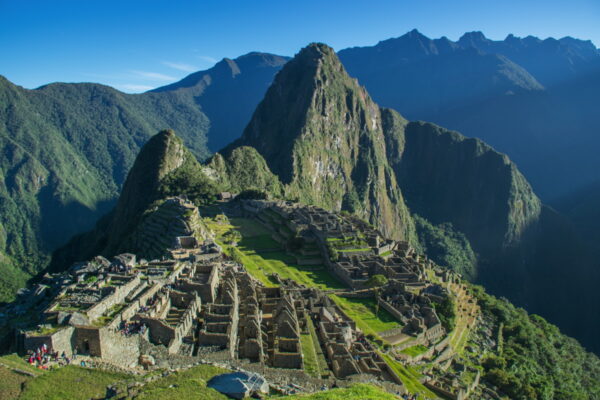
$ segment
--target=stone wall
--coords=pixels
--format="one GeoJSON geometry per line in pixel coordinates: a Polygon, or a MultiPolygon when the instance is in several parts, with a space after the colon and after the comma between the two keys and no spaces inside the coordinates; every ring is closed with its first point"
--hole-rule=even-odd
{"type": "Polygon", "coordinates": [[[140,353],[140,335],[134,335],[127,337],[119,332],[115,332],[110,329],[105,328],[100,330],[100,340],[102,347],[102,358],[105,360],[117,365],[125,367],[133,367],[137,365],[140,353]]]}
{"type": "Polygon", "coordinates": [[[301,369],[303,368],[303,356],[301,352],[295,353],[290,353],[274,352],[272,360],[273,366],[278,368],[301,369]]]}
{"type": "Polygon", "coordinates": [[[164,322],[158,319],[141,316],[140,321],[145,324],[148,328],[149,332],[149,339],[151,343],[157,344],[161,344],[167,346],[171,343],[171,341],[175,336],[175,329],[164,322]]]}
{"type": "Polygon", "coordinates": [[[109,295],[87,310],[86,313],[91,322],[104,314],[109,309],[115,305],[123,302],[128,294],[137,286],[140,284],[140,279],[139,275],[136,275],[127,282],[120,286],[116,286],[114,292],[109,295]]]}
{"type": "Polygon", "coordinates": [[[41,347],[45,343],[49,350],[56,351],[60,353],[65,352],[69,357],[72,356],[73,350],[73,335],[75,327],[65,327],[50,335],[45,335],[35,336],[37,335],[24,334],[23,341],[23,346],[24,350],[30,350],[34,351],[41,347]]]}
{"type": "Polygon", "coordinates": [[[75,331],[74,339],[74,348],[76,348],[78,353],[87,354],[91,356],[102,357],[102,344],[100,330],[101,328],[96,327],[78,326],[75,331]]]}

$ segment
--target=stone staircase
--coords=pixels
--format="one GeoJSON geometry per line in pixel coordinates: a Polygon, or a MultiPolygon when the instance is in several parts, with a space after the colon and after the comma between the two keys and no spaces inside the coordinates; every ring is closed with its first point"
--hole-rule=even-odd
{"type": "Polygon", "coordinates": [[[175,307],[171,307],[165,319],[168,324],[172,327],[176,327],[179,323],[185,311],[184,309],[180,309],[175,307]]]}

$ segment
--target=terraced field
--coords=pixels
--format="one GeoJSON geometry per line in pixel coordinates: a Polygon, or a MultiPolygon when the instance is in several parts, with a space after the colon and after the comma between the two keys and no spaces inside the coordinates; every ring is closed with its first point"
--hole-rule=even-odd
{"type": "Polygon", "coordinates": [[[457,293],[456,302],[456,321],[454,330],[450,334],[450,344],[456,353],[461,353],[468,339],[470,332],[476,321],[477,316],[479,313],[479,308],[475,302],[469,302],[473,298],[460,286],[462,285],[453,284],[451,288],[453,293],[457,293]]]}

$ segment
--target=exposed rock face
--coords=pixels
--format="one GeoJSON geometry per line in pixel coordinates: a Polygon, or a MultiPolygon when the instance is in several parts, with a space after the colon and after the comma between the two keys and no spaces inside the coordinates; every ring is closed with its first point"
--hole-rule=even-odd
{"type": "Polygon", "coordinates": [[[314,204],[333,210],[348,210],[378,226],[386,236],[408,239],[414,236],[414,228],[392,170],[386,159],[386,145],[380,109],[354,79],[349,77],[332,49],[322,44],[312,44],[302,50],[281,70],[254,114],[242,137],[225,151],[243,145],[252,146],[263,156],[271,170],[286,184],[286,195],[305,203],[314,204]]]}

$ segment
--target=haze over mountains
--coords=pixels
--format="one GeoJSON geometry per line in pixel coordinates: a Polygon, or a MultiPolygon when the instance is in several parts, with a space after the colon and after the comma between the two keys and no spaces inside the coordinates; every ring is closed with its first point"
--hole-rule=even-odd
{"type": "Polygon", "coordinates": [[[599,300],[592,290],[598,282],[598,265],[570,222],[542,204],[533,191],[550,200],[599,179],[597,149],[599,123],[594,115],[600,89],[599,54],[591,43],[569,38],[559,40],[509,37],[501,42],[490,41],[478,33],[467,34],[456,43],[444,38],[431,40],[415,31],[398,38],[384,41],[375,46],[342,50],[338,58],[328,46],[311,45],[289,63],[287,58],[257,52],[220,62],[209,70],[195,73],[181,81],[140,95],[127,95],[98,84],[55,84],[29,91],[2,80],[0,87],[0,137],[2,141],[0,237],[5,298],[47,262],[50,253],[74,234],[85,231],[112,206],[139,149],[155,131],[172,127],[200,161],[238,139],[204,166],[217,174],[215,185],[237,191],[250,187],[334,209],[354,212],[381,228],[388,235],[406,238],[425,247],[435,247],[432,237],[449,241],[439,254],[440,260],[456,250],[465,259],[473,260],[466,273],[533,312],[541,313],[597,351],[600,320],[584,310],[599,300]],[[431,121],[484,140],[492,146],[429,123],[407,122],[416,119],[431,121]]]}

